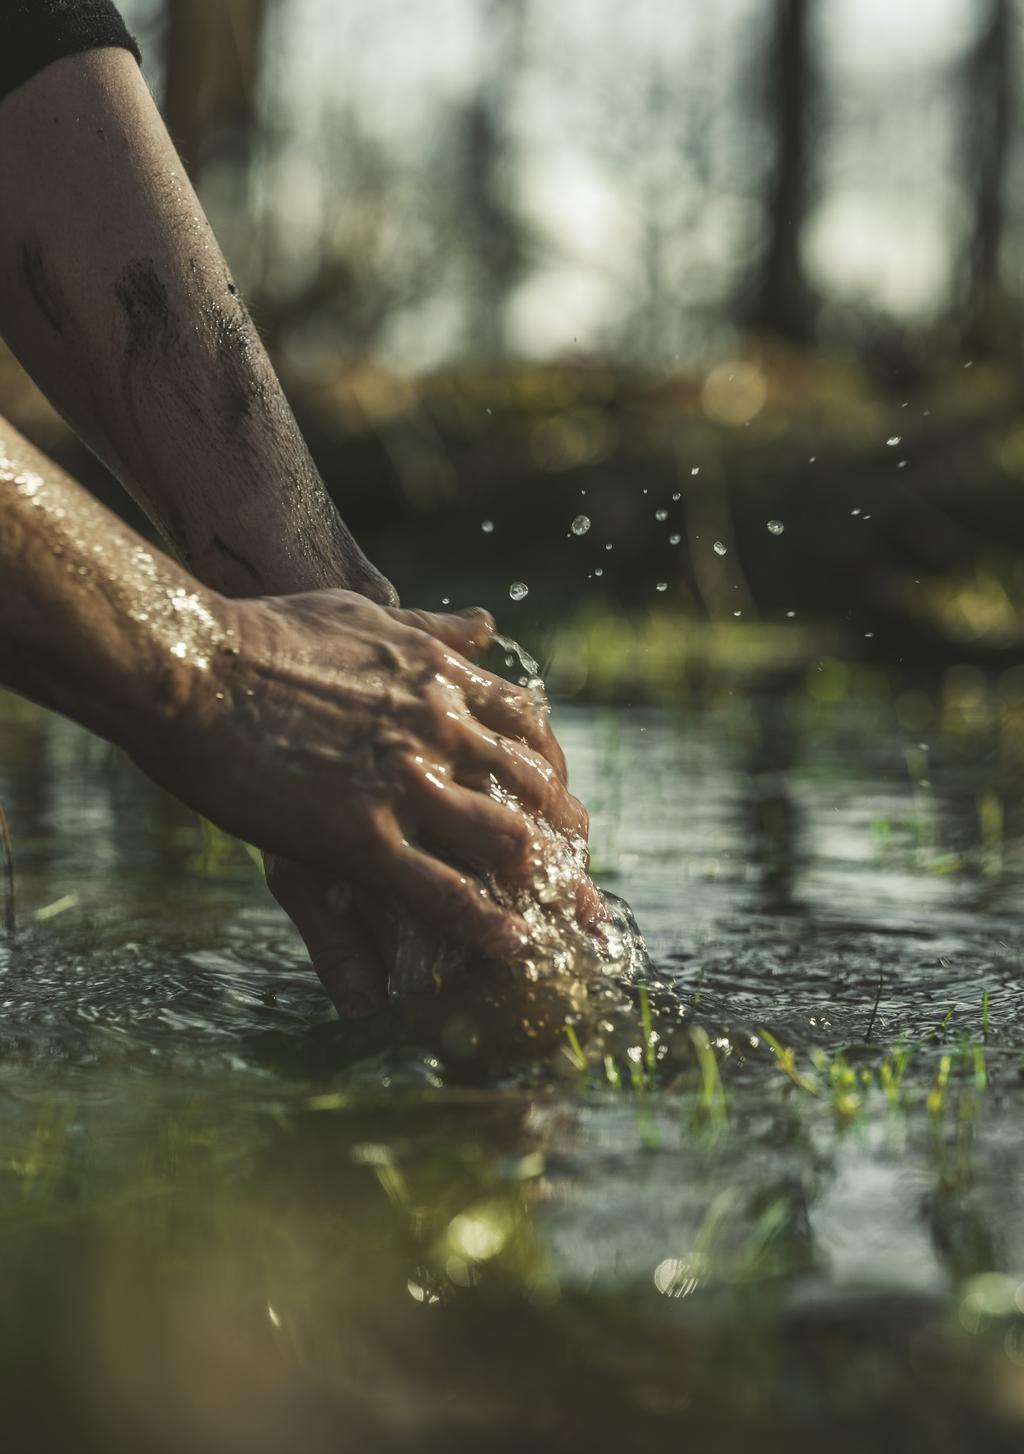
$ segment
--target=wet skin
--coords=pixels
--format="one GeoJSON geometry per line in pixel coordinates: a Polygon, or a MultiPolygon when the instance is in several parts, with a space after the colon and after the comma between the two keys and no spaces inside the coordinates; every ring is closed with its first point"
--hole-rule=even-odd
{"type": "MultiPolygon", "coordinates": [[[[549,728],[525,695],[469,665],[494,628],[486,614],[446,617],[398,611],[395,590],[370,564],[335,511],[134,60],[112,49],[54,63],[0,104],[0,329],[43,391],[146,509],[182,566],[146,545],[5,425],[0,426],[0,682],[72,716],[126,748],[151,775],[214,821],[268,850],[268,883],[302,933],[318,971],[340,1007],[355,1014],[379,1003],[387,977],[389,903],[397,902],[476,950],[508,957],[522,944],[523,923],[484,894],[475,873],[525,882],[546,845],[532,832],[531,815],[541,815],[567,835],[586,835],[586,815],[566,791],[564,758],[549,728]],[[513,798],[492,802],[495,784],[513,798]],[[339,879],[361,891],[339,894],[339,879]]],[[[584,922],[602,915],[596,889],[581,879],[576,896],[584,922]]]]}

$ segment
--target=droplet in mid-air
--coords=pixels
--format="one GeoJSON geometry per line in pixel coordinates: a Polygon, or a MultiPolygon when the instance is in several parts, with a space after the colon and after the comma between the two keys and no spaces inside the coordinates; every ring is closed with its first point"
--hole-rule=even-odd
{"type": "Polygon", "coordinates": [[[491,534],[494,530],[494,522],[488,519],[481,522],[481,530],[485,533],[491,534]]]}
{"type": "Polygon", "coordinates": [[[656,584],[656,590],[659,592],[665,592],[667,589],[667,582],[661,581],[656,584]]]}
{"type": "Polygon", "coordinates": [[[681,540],[681,536],[678,534],[672,534],[669,538],[669,543],[674,546],[679,544],[681,540]]]}
{"type": "Polygon", "coordinates": [[[720,556],[725,556],[727,552],[727,547],[722,541],[716,540],[713,545],[713,549],[716,554],[720,556]]]}
{"type": "Polygon", "coordinates": [[[898,446],[901,442],[901,436],[897,435],[894,435],[889,437],[886,441],[887,446],[892,447],[898,446]]]}
{"type": "Polygon", "coordinates": [[[692,477],[696,477],[700,472],[700,466],[696,466],[691,468],[690,473],[692,477]]]}
{"type": "Polygon", "coordinates": [[[672,498],[673,502],[677,502],[680,500],[681,496],[680,492],[677,491],[672,494],[672,498]]]}
{"type": "Polygon", "coordinates": [[[667,519],[668,513],[666,509],[660,509],[655,512],[655,517],[657,521],[662,522],[667,519]]]}
{"type": "Polygon", "coordinates": [[[587,533],[591,526],[591,521],[586,515],[580,514],[572,520],[571,529],[574,536],[581,536],[587,533]]]}
{"type": "Polygon", "coordinates": [[[767,522],[767,528],[770,533],[775,536],[780,536],[784,531],[785,527],[783,522],[776,519],[772,519],[767,522]]]}
{"type": "Polygon", "coordinates": [[[509,588],[509,595],[512,600],[517,601],[524,599],[528,594],[529,588],[524,582],[518,581],[512,583],[509,588]]]}

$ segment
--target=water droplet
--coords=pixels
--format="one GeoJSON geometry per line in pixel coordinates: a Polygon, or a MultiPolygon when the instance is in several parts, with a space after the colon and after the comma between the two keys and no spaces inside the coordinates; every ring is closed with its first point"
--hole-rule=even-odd
{"type": "Polygon", "coordinates": [[[713,549],[716,554],[720,556],[725,556],[727,552],[727,547],[722,541],[716,540],[713,545],[713,549]]]}
{"type": "Polygon", "coordinates": [[[875,632],[864,632],[865,639],[873,639],[875,632]]]}
{"type": "Polygon", "coordinates": [[[886,441],[887,446],[892,447],[898,446],[901,441],[901,436],[897,435],[894,435],[889,437],[886,441]]]}
{"type": "Polygon", "coordinates": [[[906,468],[908,461],[905,459],[898,461],[897,467],[901,469],[906,468]]]}
{"type": "Polygon", "coordinates": [[[681,493],[677,491],[673,493],[671,498],[673,502],[678,502],[681,497],[681,493]]]}
{"type": "Polygon", "coordinates": [[[657,521],[662,522],[667,519],[668,513],[666,509],[660,509],[655,512],[655,517],[657,521]]]}
{"type": "Polygon", "coordinates": [[[591,521],[586,515],[580,514],[572,520],[571,529],[574,536],[581,536],[587,533],[591,527],[591,521]]]}
{"type": "Polygon", "coordinates": [[[695,467],[691,468],[690,473],[692,477],[696,477],[700,472],[700,466],[695,467]]]}
{"type": "Polygon", "coordinates": [[[524,582],[517,581],[512,583],[509,588],[509,595],[512,600],[519,601],[525,598],[528,594],[529,588],[524,582]]]}
{"type": "Polygon", "coordinates": [[[738,610],[733,612],[734,617],[738,618],[742,616],[742,610],[738,610]]]}
{"type": "Polygon", "coordinates": [[[450,597],[442,597],[441,600],[441,604],[445,606],[450,605],[450,597]]]}
{"type": "Polygon", "coordinates": [[[668,582],[662,581],[656,584],[656,590],[659,592],[666,592],[668,582]]]}
{"type": "Polygon", "coordinates": [[[613,547],[612,543],[606,543],[604,547],[606,551],[612,551],[613,547]]]}
{"type": "Polygon", "coordinates": [[[678,534],[672,534],[669,538],[669,543],[672,545],[678,545],[681,540],[681,536],[678,534]]]}
{"type": "Polygon", "coordinates": [[[782,521],[776,519],[772,519],[767,522],[767,528],[770,533],[775,536],[780,536],[784,531],[785,527],[782,521]]]}
{"type": "Polygon", "coordinates": [[[603,568],[597,567],[599,568],[595,568],[594,575],[596,577],[603,577],[603,568]]]}
{"type": "Polygon", "coordinates": [[[481,524],[481,530],[485,533],[492,533],[494,530],[494,522],[488,519],[483,521],[481,524]]]}
{"type": "Polygon", "coordinates": [[[791,610],[786,612],[786,617],[790,619],[794,618],[797,614],[795,610],[791,610]]]}
{"type": "Polygon", "coordinates": [[[817,457],[815,456],[810,456],[808,462],[811,463],[815,463],[817,457]]]}
{"type": "Polygon", "coordinates": [[[860,515],[861,511],[860,507],[856,507],[850,511],[851,516],[855,517],[860,515]]]}

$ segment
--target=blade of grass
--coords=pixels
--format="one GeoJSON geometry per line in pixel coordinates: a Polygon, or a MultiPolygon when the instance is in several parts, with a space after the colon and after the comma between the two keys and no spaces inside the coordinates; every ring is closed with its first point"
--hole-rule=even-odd
{"type": "Polygon", "coordinates": [[[13,848],[5,814],[0,804],[0,850],[3,856],[5,893],[4,898],[4,926],[8,935],[14,935],[16,928],[16,917],[13,848]]]}

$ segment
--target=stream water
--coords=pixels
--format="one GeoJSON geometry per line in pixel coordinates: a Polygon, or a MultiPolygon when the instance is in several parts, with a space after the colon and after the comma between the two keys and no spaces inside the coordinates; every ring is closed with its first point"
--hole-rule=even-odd
{"type": "Polygon", "coordinates": [[[595,876],[632,905],[652,955],[648,987],[625,986],[612,1003],[579,996],[535,1035],[526,1015],[469,1001],[392,1011],[358,1028],[338,1024],[243,849],[207,832],[102,744],[11,699],[0,699],[0,794],[14,835],[19,932],[0,947],[0,1380],[9,1447],[117,1451],[663,1449],[687,1439],[781,1450],[817,1435],[833,1449],[1019,1449],[1024,1438],[1024,941],[1024,707],[1017,682],[960,678],[860,696],[804,684],[720,695],[697,710],[556,709],[577,792],[592,809],[595,876]]]}

